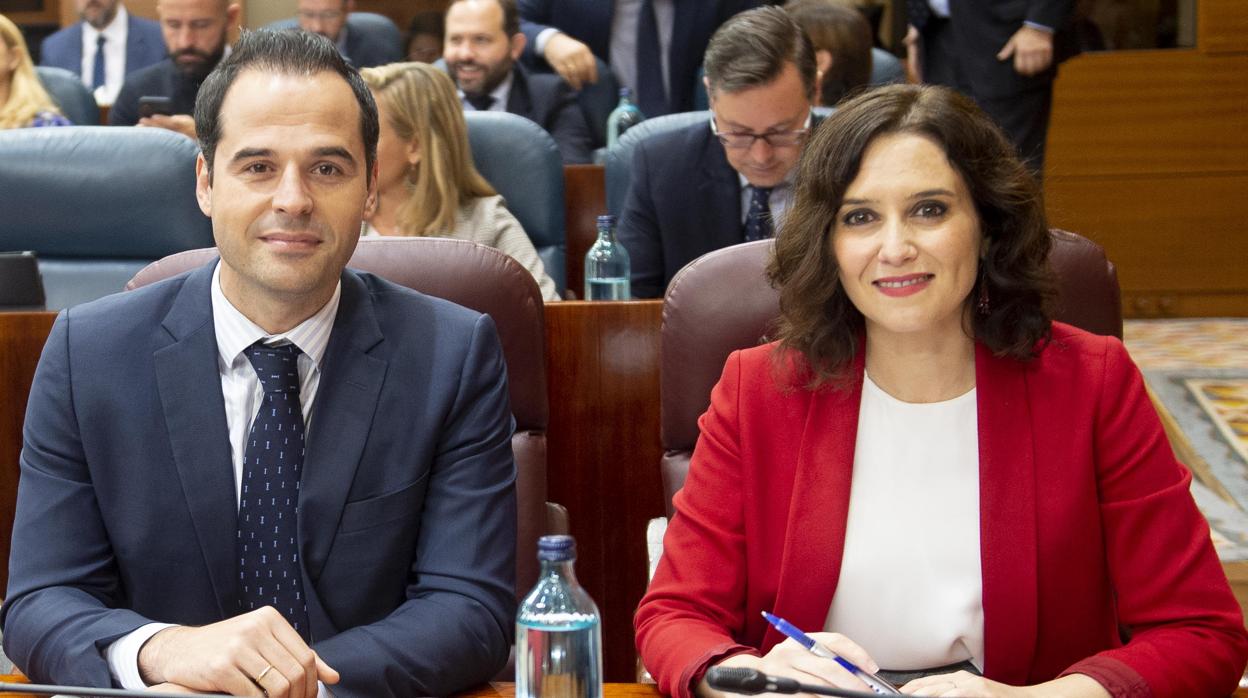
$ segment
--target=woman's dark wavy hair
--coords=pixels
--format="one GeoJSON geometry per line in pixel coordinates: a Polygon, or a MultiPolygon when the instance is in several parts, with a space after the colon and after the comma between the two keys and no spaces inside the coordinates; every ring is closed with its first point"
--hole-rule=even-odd
{"type": "Polygon", "coordinates": [[[943,148],[951,166],[965,181],[976,209],[987,245],[977,281],[966,303],[974,304],[986,283],[990,308],[987,314],[972,311],[970,333],[998,355],[1026,361],[1034,357],[1050,334],[1050,313],[1056,285],[1048,261],[1051,245],[1038,184],[1019,159],[1011,142],[971,100],[950,89],[934,86],[897,85],[882,87],[846,101],[816,129],[799,163],[793,204],[776,239],[774,255],[766,271],[772,285],[779,290],[781,314],[775,334],[782,348],[804,355],[809,372],[808,388],[814,389],[839,376],[857,352],[864,329],[864,316],[851,302],[840,283],[831,243],[835,220],[845,192],[858,173],[865,150],[879,135],[909,132],[929,137],[943,148]]]}

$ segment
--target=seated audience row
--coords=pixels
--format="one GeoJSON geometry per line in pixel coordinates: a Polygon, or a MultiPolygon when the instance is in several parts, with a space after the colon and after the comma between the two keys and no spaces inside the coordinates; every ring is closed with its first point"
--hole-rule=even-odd
{"type": "Polygon", "coordinates": [[[24,39],[18,27],[4,15],[0,14],[0,129],[66,125],[70,125],[38,79],[24,39]]]}

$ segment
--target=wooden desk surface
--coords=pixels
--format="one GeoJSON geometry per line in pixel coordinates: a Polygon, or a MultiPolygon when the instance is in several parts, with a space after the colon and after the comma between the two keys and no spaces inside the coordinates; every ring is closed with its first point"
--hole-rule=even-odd
{"type": "MultiPolygon", "coordinates": [[[[662,695],[653,684],[623,683],[604,683],[603,698],[656,698],[662,695]]],[[[515,698],[515,684],[508,682],[495,682],[458,695],[464,698],[515,698]]]]}

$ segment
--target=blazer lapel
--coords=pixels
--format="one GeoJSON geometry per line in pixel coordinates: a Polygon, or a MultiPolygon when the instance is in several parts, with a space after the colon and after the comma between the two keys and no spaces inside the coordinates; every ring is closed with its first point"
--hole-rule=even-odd
{"type": "MultiPolygon", "coordinates": [[[[775,613],[806,629],[821,630],[837,586],[843,553],[862,389],[863,355],[861,351],[850,366],[851,384],[843,389],[824,388],[811,395],[799,450],[780,574],[780,583],[775,604],[775,613]]],[[[785,639],[773,628],[767,627],[763,647],[769,647],[785,639]]]]}
{"type": "Polygon", "coordinates": [[[218,352],[211,308],[210,285],[214,265],[210,264],[190,273],[161,324],[174,342],[155,351],[153,357],[157,385],[175,464],[182,487],[182,495],[190,512],[196,535],[204,556],[210,582],[219,605],[221,617],[234,616],[238,610],[237,570],[234,552],[234,525],[237,516],[233,470],[217,357],[218,352]]]}
{"type": "Polygon", "coordinates": [[[701,175],[697,184],[704,206],[695,213],[699,219],[699,236],[705,239],[701,247],[690,259],[709,251],[744,242],[744,235],[741,214],[741,186],[739,176],[728,162],[722,146],[711,134],[708,126],[702,151],[700,167],[701,175]]]}
{"type": "Polygon", "coordinates": [[[311,422],[301,486],[299,526],[306,570],[313,584],[318,579],[328,556],[349,491],[366,444],[387,370],[387,362],[368,353],[383,338],[369,294],[363,282],[351,271],[342,274],[342,293],[337,316],[326,352],[311,422]]]}
{"type": "Polygon", "coordinates": [[[133,72],[136,68],[142,62],[142,58],[145,54],[146,43],[145,36],[141,31],[136,30],[134,18],[132,15],[128,22],[128,29],[127,40],[125,73],[133,72]]]}
{"type": "Polygon", "coordinates": [[[981,343],[976,346],[976,374],[980,470],[980,536],[984,618],[985,674],[1005,683],[1020,684],[1027,682],[1036,644],[1038,615],[1037,600],[1037,519],[1032,422],[1028,402],[1025,365],[1013,360],[994,357],[981,343]]]}
{"type": "Polygon", "coordinates": [[[529,87],[526,75],[517,63],[513,68],[513,79],[505,108],[510,113],[525,117],[542,125],[542,121],[533,112],[533,103],[529,91],[529,87]]]}

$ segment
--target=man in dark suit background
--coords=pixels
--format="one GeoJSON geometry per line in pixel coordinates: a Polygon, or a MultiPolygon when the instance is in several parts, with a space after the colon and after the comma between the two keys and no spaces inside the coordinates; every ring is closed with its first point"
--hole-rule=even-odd
{"type": "Polygon", "coordinates": [[[241,11],[240,5],[226,0],[157,0],[157,11],[168,54],[167,59],[132,74],[128,77],[109,113],[109,125],[131,126],[136,125],[163,128],[177,132],[193,139],[197,137],[194,120],[191,115],[200,85],[224,57],[228,41],[230,27],[237,26],[241,11]],[[145,96],[169,97],[169,112],[145,117],[139,113],[139,100],[145,96]]]}
{"type": "Polygon", "coordinates": [[[923,82],[950,86],[973,98],[1006,132],[1034,172],[1043,173],[1046,140],[1052,100],[1052,87],[1058,63],[1075,52],[1058,32],[1067,25],[1073,12],[1074,0],[1016,0],[1008,3],[995,0],[907,0],[909,26],[906,41],[910,62],[923,82]]]}
{"type": "Polygon", "coordinates": [[[25,424],[8,591],[1,614],[5,652],[35,681],[100,686],[183,688],[240,695],[316,696],[323,681],[341,698],[450,694],[492,677],[506,660],[514,616],[515,501],[511,419],[502,350],[491,318],[345,268],[358,239],[362,217],[375,203],[378,114],[365,83],[324,37],[300,32],[248,33],[204,84],[196,110],[202,151],[197,164],[197,198],[212,222],[221,261],[146,287],[70,309],[58,317],[36,371],[25,424]]]}
{"type": "Polygon", "coordinates": [[[93,92],[99,104],[112,104],[128,74],[161,61],[166,57],[165,45],[157,22],[129,14],[120,0],[76,0],[80,21],[51,34],[41,44],[40,65],[63,68],[77,74],[93,92]]]}
{"type": "Polygon", "coordinates": [[[728,18],[741,11],[763,4],[757,0],[519,0],[521,28],[528,39],[528,59],[545,63],[576,89],[598,80],[594,56],[608,64],[624,86],[633,90],[637,103],[647,117],[692,110],[698,71],[710,37],[728,18]]]}
{"type": "Polygon", "coordinates": [[[357,28],[353,30],[350,19],[350,12],[354,10],[354,0],[299,0],[297,7],[297,20],[301,29],[325,36],[335,43],[342,54],[357,68],[373,67],[402,60],[402,46],[381,40],[379,36],[371,36],[357,28]]]}
{"type": "Polygon", "coordinates": [[[565,164],[586,163],[591,161],[592,137],[574,92],[556,76],[529,72],[516,62],[527,41],[520,31],[516,0],[455,0],[447,10],[444,55],[448,71],[458,87],[465,110],[506,111],[527,118],[541,125],[555,139],[565,164]]]}
{"type": "Polygon", "coordinates": [[[782,220],[792,196],[792,181],[801,151],[815,122],[812,110],[816,87],[814,47],[798,25],[779,7],[763,7],[739,14],[725,23],[710,41],[705,58],[706,80],[712,114],[711,123],[698,123],[676,130],[654,134],[636,144],[630,182],[617,233],[630,255],[632,293],[640,298],[662,296],[670,280],[684,265],[706,252],[746,241],[771,237],[782,220]]]}

